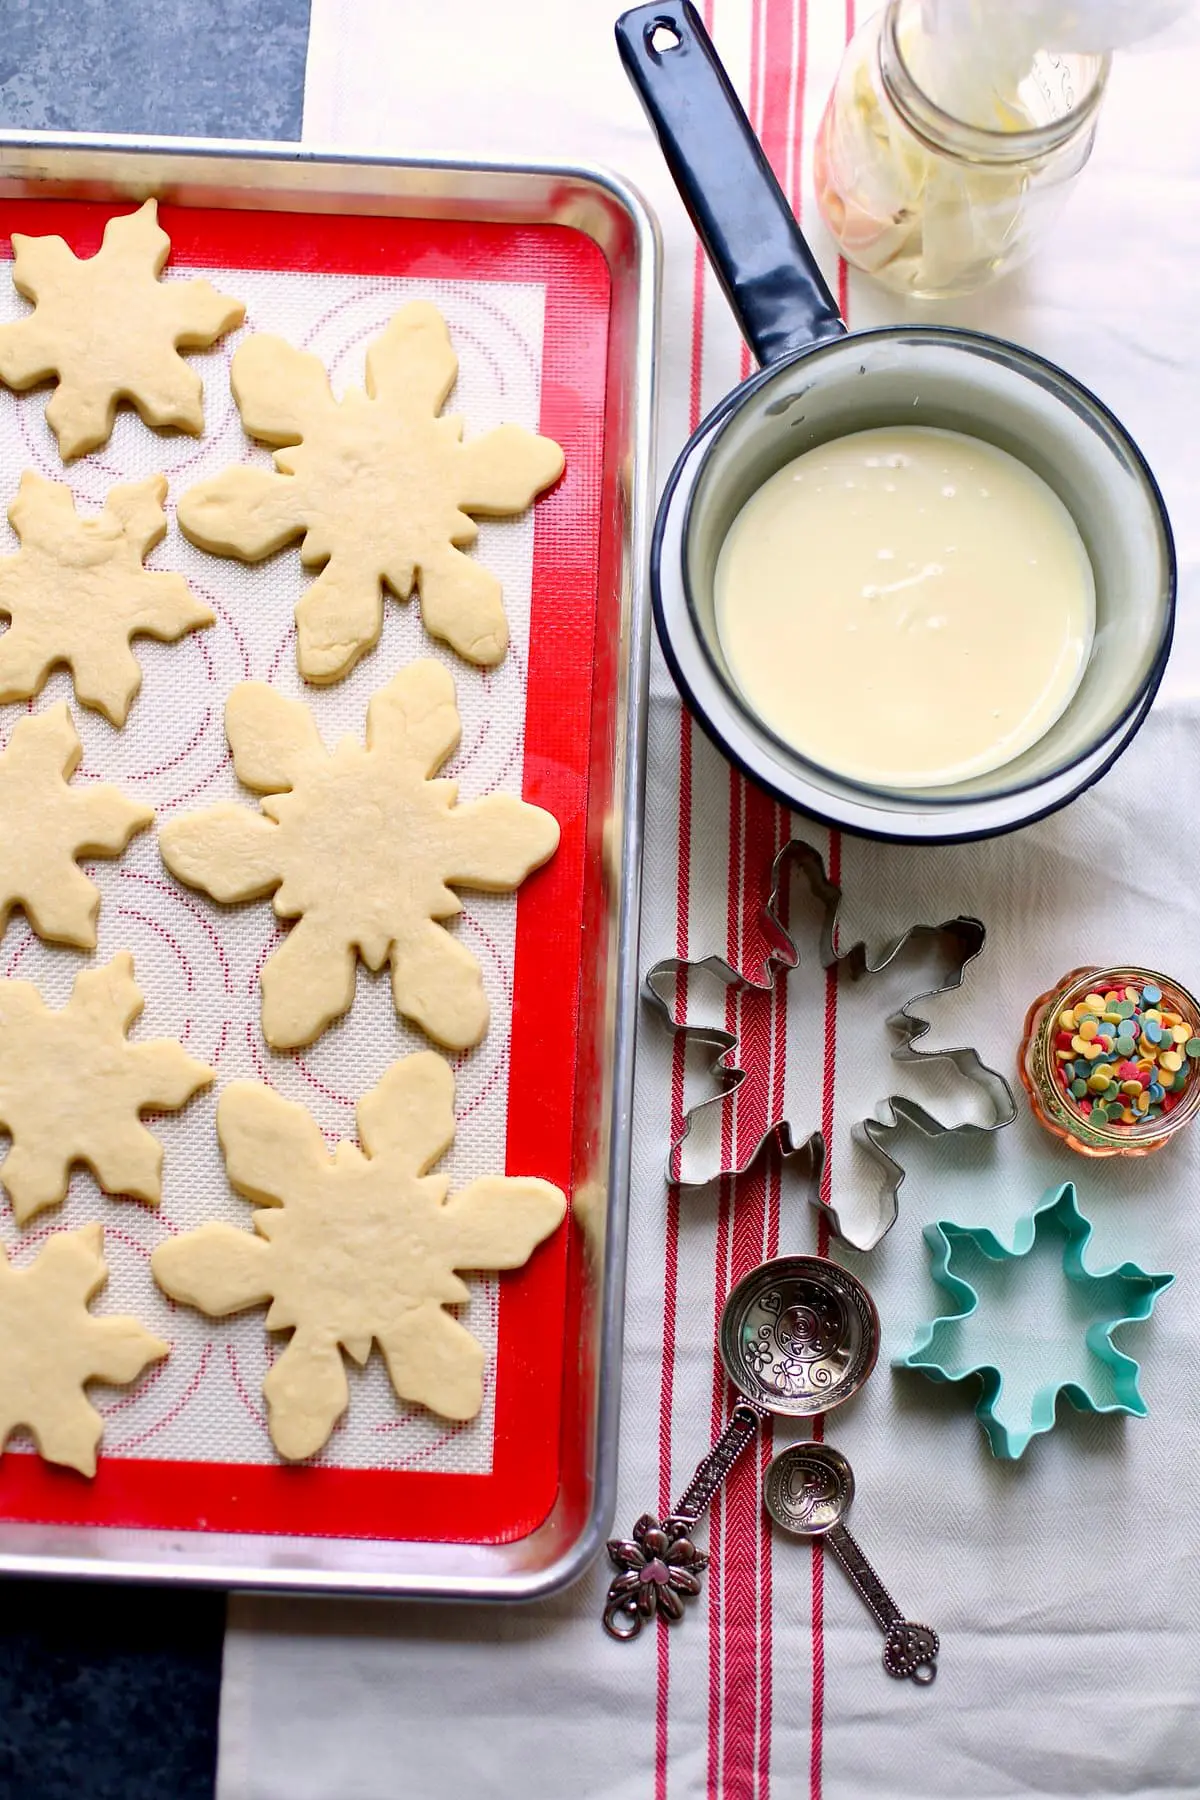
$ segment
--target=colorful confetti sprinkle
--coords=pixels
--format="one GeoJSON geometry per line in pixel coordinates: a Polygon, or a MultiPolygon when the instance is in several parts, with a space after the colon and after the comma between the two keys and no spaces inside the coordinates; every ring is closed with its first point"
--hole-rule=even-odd
{"type": "Polygon", "coordinates": [[[1142,1127],[1172,1112],[1200,1070],[1200,1021],[1170,1009],[1156,983],[1092,993],[1058,1012],[1053,1043],[1058,1079],[1067,1102],[1083,1117],[1113,1125],[1142,1127]]]}

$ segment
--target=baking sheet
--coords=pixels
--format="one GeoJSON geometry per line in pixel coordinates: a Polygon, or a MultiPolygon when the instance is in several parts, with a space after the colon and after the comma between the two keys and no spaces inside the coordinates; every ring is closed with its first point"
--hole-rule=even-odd
{"type": "MultiPolygon", "coordinates": [[[[162,209],[173,244],[171,279],[202,270],[247,304],[247,326],[193,361],[205,378],[207,431],[201,440],[155,434],[123,410],[109,444],[65,472],[43,418],[45,395],[0,394],[0,496],[11,497],[24,467],[69,483],[82,513],[93,512],[113,483],[166,472],[171,530],[147,566],[182,570],[219,622],[170,646],[137,640],[144,685],[122,733],[75,705],[67,676],[55,675],[34,709],[68,698],[86,750],[78,780],[114,780],[165,819],[227,798],[257,804],[234,777],[221,722],[225,696],[238,679],[263,679],[309,702],[326,742],[362,733],[368,697],[402,665],[432,654],[455,674],[464,737],[451,765],[463,799],[505,790],[549,806],[564,829],[559,854],[515,896],[468,894],[456,929],[481,960],[493,1024],[481,1047],[456,1060],[458,1137],[444,1165],[455,1188],[486,1171],[544,1175],[569,1191],[581,933],[586,885],[600,878],[585,854],[608,292],[605,258],[578,233],[443,225],[162,209]],[[464,414],[470,438],[508,419],[559,438],[568,469],[558,490],[517,521],[482,521],[475,554],[502,579],[513,645],[499,669],[478,672],[421,632],[418,603],[386,602],[382,641],[342,684],[312,689],[295,674],[293,606],[307,581],[294,548],[251,568],[195,550],[174,527],[174,503],[186,486],[235,462],[270,462],[244,435],[228,389],[228,358],[249,330],[275,331],[324,360],[337,392],[361,378],[365,348],[400,304],[430,298],[446,316],[461,368],[446,411],[464,414]]],[[[111,1279],[95,1310],[132,1312],[174,1348],[133,1390],[92,1390],[107,1418],[96,1482],[42,1465],[16,1437],[0,1471],[0,1517],[146,1526],[481,1540],[524,1535],[549,1511],[557,1480],[559,1391],[567,1321],[568,1233],[562,1233],[513,1278],[470,1277],[471,1300],[458,1316],[487,1350],[484,1410],[460,1426],[396,1402],[377,1351],[363,1371],[347,1360],[351,1407],[312,1466],[280,1468],[266,1432],[260,1382],[285,1340],[264,1333],[262,1309],[219,1322],[165,1300],[149,1276],[148,1255],[163,1237],[217,1217],[249,1229],[251,1208],[227,1187],[214,1130],[216,1093],[234,1078],[261,1080],[310,1109],[330,1142],[354,1134],[353,1105],[394,1060],[426,1041],[395,1017],[388,979],[360,968],[354,1010],[305,1052],[269,1052],[259,1029],[258,969],[282,932],[268,903],[220,908],[167,876],[150,831],[120,859],[91,868],[103,895],[96,957],[38,943],[18,916],[0,944],[0,972],[36,980],[49,1002],[61,1005],[79,968],[130,948],[148,1005],[134,1037],[175,1036],[218,1071],[214,1090],[152,1125],[166,1152],[161,1209],[101,1196],[88,1172],[76,1171],[67,1204],[18,1231],[6,1206],[2,1232],[20,1264],[55,1230],[101,1219],[111,1279]]],[[[11,202],[0,208],[0,233],[58,230],[79,250],[91,249],[112,206],[11,202]]],[[[7,286],[0,288],[0,318],[29,310],[7,286]]],[[[0,709],[0,740],[25,708],[0,709]]]]}

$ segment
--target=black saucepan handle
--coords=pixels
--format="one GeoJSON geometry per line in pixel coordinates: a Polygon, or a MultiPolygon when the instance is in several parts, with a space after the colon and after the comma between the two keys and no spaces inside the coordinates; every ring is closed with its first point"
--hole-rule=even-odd
{"type": "Polygon", "coordinates": [[[837,336],[845,330],[834,301],[701,20],[690,0],[664,0],[625,12],[614,27],[621,57],[648,115],[674,179],[746,339],[761,364],[771,364],[810,343],[837,336]]]}

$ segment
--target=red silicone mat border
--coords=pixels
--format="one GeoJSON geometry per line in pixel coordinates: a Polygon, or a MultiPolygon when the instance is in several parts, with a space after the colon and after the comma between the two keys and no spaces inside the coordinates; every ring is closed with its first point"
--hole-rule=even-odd
{"type": "MultiPolygon", "coordinates": [[[[161,207],[174,264],[543,283],[546,297],[540,429],[564,446],[567,467],[560,485],[536,507],[523,793],[558,817],[563,835],[555,858],[524,885],[518,899],[506,1162],[508,1172],[541,1176],[571,1190],[584,894],[594,903],[601,872],[585,855],[598,581],[610,279],[599,247],[569,228],[161,207]]],[[[557,1493],[568,1274],[568,1236],[565,1228],[521,1270],[501,1277],[493,1466],[489,1475],[103,1458],[92,1482],[28,1455],[7,1455],[0,1463],[0,1519],[52,1523],[313,1536],[492,1543],[525,1537],[547,1517],[557,1493]]],[[[82,255],[95,252],[105,221],[121,208],[84,201],[0,201],[0,235],[59,233],[82,255]]]]}

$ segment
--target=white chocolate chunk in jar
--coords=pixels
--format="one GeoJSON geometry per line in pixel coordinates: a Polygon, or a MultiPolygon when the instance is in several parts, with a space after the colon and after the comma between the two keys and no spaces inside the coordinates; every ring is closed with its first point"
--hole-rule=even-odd
{"type": "Polygon", "coordinates": [[[901,426],[858,432],[814,448],[776,472],[744,503],[721,548],[715,575],[716,626],[729,669],[748,707],[780,738],[815,763],[862,782],[890,788],[923,788],[953,783],[1001,767],[1043,736],[1066,707],[1086,667],[1094,626],[1094,576],[1071,513],[1047,484],[1020,461],[986,442],[947,429],[901,426]]]}

